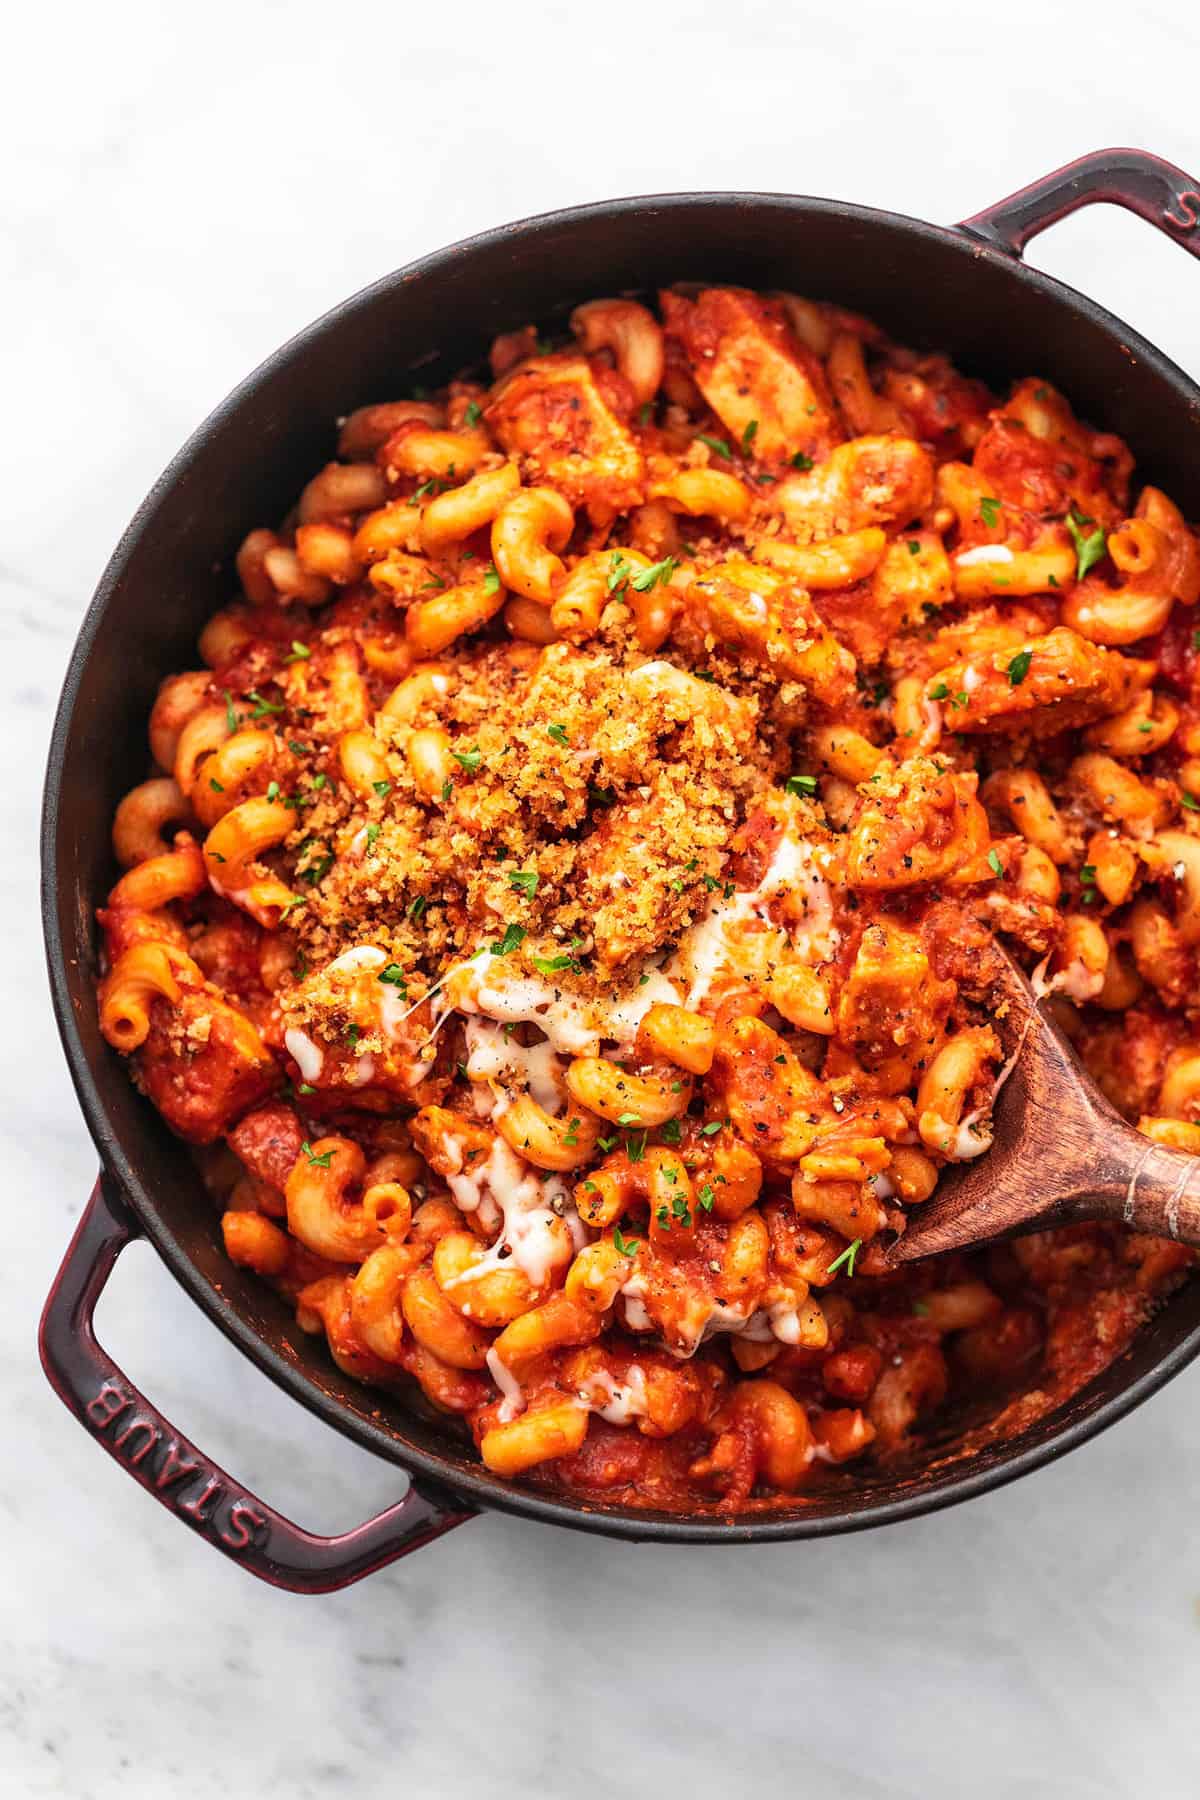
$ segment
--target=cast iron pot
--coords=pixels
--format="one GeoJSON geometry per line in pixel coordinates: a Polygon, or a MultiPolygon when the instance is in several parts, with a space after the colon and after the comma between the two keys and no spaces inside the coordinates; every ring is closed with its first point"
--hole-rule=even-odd
{"type": "Polygon", "coordinates": [[[94,906],[113,878],[108,827],[117,801],[145,772],[145,721],[162,676],[193,664],[195,636],[231,585],[213,575],[250,528],[281,516],[332,449],[333,420],[357,406],[442,381],[478,356],[494,335],[532,320],[552,325],[587,298],[690,279],[784,288],[837,300],[882,321],[901,342],[948,350],[968,370],[993,379],[1045,372],[1094,423],[1129,440],[1143,478],[1162,484],[1192,517],[1200,513],[1200,391],[1176,366],[1111,314],[1019,260],[1030,237],[1076,208],[1100,199],[1125,206],[1200,256],[1200,183],[1144,152],[1111,149],[1082,159],[950,229],[831,200],[764,194],[683,194],[619,200],[558,212],[482,234],[384,278],[309,327],[266,362],[213,413],[169,466],[134,518],[104,574],[72,657],[54,729],[45,791],[43,916],[54,1004],[75,1087],[104,1167],[47,1303],[39,1341],[48,1379],[77,1418],[153,1497],[253,1574],[294,1591],[327,1591],[358,1579],[490,1506],[548,1523],[638,1540],[711,1544],[815,1537],[894,1522],[982,1493],[1057,1458],[1142,1402],[1200,1351],[1200,1281],[1185,1286],[1112,1366],[1067,1404],[1013,1440],[903,1473],[866,1470],[834,1493],[800,1497],[789,1510],[725,1521],[589,1506],[493,1477],[459,1438],[402,1401],[345,1378],[266,1286],[225,1259],[215,1213],[185,1152],[138,1093],[96,1027],[94,906]],[[196,1302],[260,1369],[321,1418],[412,1477],[404,1499],[363,1526],[331,1539],[308,1534],[241,1487],[172,1427],[115,1365],[94,1336],[93,1310],[120,1251],[143,1232],[196,1302]]]}

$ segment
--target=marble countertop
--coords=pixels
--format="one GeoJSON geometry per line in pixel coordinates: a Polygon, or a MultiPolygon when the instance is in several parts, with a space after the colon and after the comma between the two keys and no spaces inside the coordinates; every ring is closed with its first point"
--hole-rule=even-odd
{"type": "MultiPolygon", "coordinates": [[[[1141,144],[1200,169],[1195,93],[1200,17],[1176,0],[1096,1],[1084,24],[1039,0],[1011,0],[1000,14],[925,0],[898,9],[867,0],[844,17],[750,0],[733,10],[672,1],[556,13],[521,0],[503,9],[250,4],[82,6],[24,9],[8,31],[1,253],[8,328],[0,337],[8,448],[0,586],[3,756],[0,897],[8,973],[0,1120],[10,1208],[0,1355],[4,1455],[0,1460],[0,1794],[93,1800],[320,1800],[327,1796],[714,1796],[778,1786],[836,1800],[1184,1800],[1200,1791],[1193,1711],[1200,1657],[1198,1373],[1187,1373],[1137,1415],[1056,1467],[972,1505],[882,1533],[808,1545],[712,1552],[628,1547],[489,1516],[343,1595],[309,1601],[266,1591],[183,1531],[92,1446],[49,1392],[32,1351],[36,1315],[96,1167],[50,1022],[36,921],[36,820],[43,749],[62,672],[89,593],[124,522],[179,442],[239,377],[308,318],[390,267],[472,230],[554,205],[624,193],[715,186],[824,192],[948,221],[1082,152],[1110,142],[1141,144]]],[[[395,1497],[395,1475],[287,1402],[202,1321],[147,1249],[125,1256],[102,1306],[101,1333],[134,1380],[248,1485],[314,1529],[347,1528],[395,1497]]],[[[1200,270],[1131,217],[1095,208],[1037,243],[1034,260],[1099,298],[1200,374],[1200,270]]]]}

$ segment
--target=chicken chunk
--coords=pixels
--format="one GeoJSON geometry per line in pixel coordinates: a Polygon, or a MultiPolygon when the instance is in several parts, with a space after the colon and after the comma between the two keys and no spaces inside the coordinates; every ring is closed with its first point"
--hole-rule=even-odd
{"type": "Polygon", "coordinates": [[[766,461],[781,460],[829,443],[836,431],[824,373],[816,356],[794,339],[780,305],[738,288],[704,289],[694,301],[669,291],[660,296],[667,333],[680,343],[695,380],[706,401],[735,440],[752,439],[755,458],[766,461]]]}
{"type": "Polygon", "coordinates": [[[485,413],[486,422],[506,451],[521,458],[524,477],[530,482],[544,482],[558,489],[575,506],[585,506],[593,523],[603,524],[642,501],[645,469],[642,455],[624,421],[632,410],[632,393],[619,373],[596,369],[584,358],[565,353],[545,356],[524,363],[495,388],[485,413]]]}

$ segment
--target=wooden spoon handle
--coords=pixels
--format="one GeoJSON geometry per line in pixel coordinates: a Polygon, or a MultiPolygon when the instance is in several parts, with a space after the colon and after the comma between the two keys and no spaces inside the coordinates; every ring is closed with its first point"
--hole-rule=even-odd
{"type": "Polygon", "coordinates": [[[1076,1203],[1078,1217],[1102,1217],[1123,1223],[1138,1231],[1200,1246],[1200,1157],[1150,1142],[1133,1130],[1120,1133],[1119,1151],[1108,1164],[1102,1186],[1076,1203]]]}

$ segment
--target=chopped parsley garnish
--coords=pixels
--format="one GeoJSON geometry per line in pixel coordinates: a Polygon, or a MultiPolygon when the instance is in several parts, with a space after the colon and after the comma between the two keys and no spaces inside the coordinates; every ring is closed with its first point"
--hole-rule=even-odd
{"type": "Polygon", "coordinates": [[[1004,868],[998,853],[993,847],[989,852],[987,860],[989,866],[997,877],[1003,876],[1004,872],[1004,868]]]}
{"type": "Polygon", "coordinates": [[[442,802],[449,802],[452,792],[452,782],[448,777],[443,783],[441,793],[442,802]]]}
{"type": "Polygon", "coordinates": [[[512,954],[522,943],[527,935],[526,928],[514,923],[507,926],[502,938],[490,946],[492,954],[499,956],[506,956],[512,954]]]}
{"type": "Polygon", "coordinates": [[[613,1243],[619,1253],[629,1258],[634,1258],[641,1241],[636,1238],[627,1238],[623,1236],[619,1226],[614,1225],[613,1232],[613,1243]]]}
{"type": "Polygon", "coordinates": [[[223,793],[225,790],[223,784],[219,783],[215,778],[209,777],[209,785],[212,790],[218,793],[223,793]]]}
{"type": "Polygon", "coordinates": [[[743,456],[749,456],[751,448],[758,431],[758,419],[750,419],[742,435],[741,442],[741,449],[743,456]]]}
{"type": "Polygon", "coordinates": [[[699,432],[696,437],[698,441],[703,443],[721,458],[728,461],[732,461],[732,454],[727,443],[722,439],[699,432]]]}
{"type": "Polygon", "coordinates": [[[1189,792],[1183,791],[1180,797],[1181,804],[1185,809],[1193,811],[1200,811],[1200,800],[1189,792]]]}
{"type": "Polygon", "coordinates": [[[285,659],[288,664],[300,660],[308,660],[311,656],[311,649],[299,641],[293,639],[291,647],[291,654],[285,659]]]}
{"type": "Polygon", "coordinates": [[[327,875],[333,864],[334,859],[332,853],[325,853],[307,866],[304,870],[298,872],[309,885],[315,885],[327,875]]]}
{"type": "Polygon", "coordinates": [[[559,723],[553,723],[547,727],[547,735],[554,741],[564,746],[568,745],[570,740],[564,726],[559,723]]]}
{"type": "Polygon", "coordinates": [[[366,848],[370,848],[379,836],[381,831],[381,826],[377,823],[371,823],[366,829],[365,840],[366,848]]]}
{"type": "Polygon", "coordinates": [[[606,588],[609,593],[615,592],[624,584],[628,577],[630,566],[622,552],[616,550],[612,555],[606,581],[606,588]]]}
{"type": "Polygon", "coordinates": [[[407,503],[410,508],[416,508],[424,497],[436,491],[437,485],[436,481],[431,478],[418,486],[410,497],[407,503]]]}
{"type": "Polygon", "coordinates": [[[817,791],[817,777],[807,774],[789,776],[785,783],[785,789],[788,793],[799,796],[813,796],[817,791]]]}
{"type": "Polygon", "coordinates": [[[602,1136],[597,1138],[597,1145],[601,1150],[606,1152],[613,1148],[617,1141],[617,1137],[614,1134],[606,1137],[602,1136]]]}
{"type": "Polygon", "coordinates": [[[274,802],[278,800],[280,796],[280,788],[277,781],[271,781],[268,786],[265,797],[268,802],[274,802]]]}
{"type": "Polygon", "coordinates": [[[644,1130],[638,1134],[626,1139],[626,1153],[631,1163],[637,1163],[644,1159],[647,1142],[648,1132],[644,1130]]]}
{"type": "Polygon", "coordinates": [[[853,1277],[855,1272],[855,1262],[862,1243],[861,1238],[856,1238],[847,1247],[833,1262],[828,1265],[827,1274],[832,1275],[845,1263],[847,1276],[853,1277]]]}
{"type": "Polygon", "coordinates": [[[915,557],[919,555],[921,551],[921,545],[919,540],[907,540],[907,547],[910,554],[915,557]]]}
{"type": "Polygon", "coordinates": [[[805,472],[810,471],[814,466],[813,459],[804,452],[797,452],[790,458],[792,468],[805,472]]]}
{"type": "Polygon", "coordinates": [[[946,681],[939,681],[936,685],[929,690],[930,698],[934,700],[943,700],[949,697],[950,691],[946,681]]]}
{"type": "Polygon", "coordinates": [[[664,1141],[673,1145],[678,1145],[681,1141],[681,1128],[679,1119],[673,1119],[666,1122],[661,1128],[661,1135],[664,1141]]]}
{"type": "Polygon", "coordinates": [[[381,797],[386,797],[391,791],[391,782],[386,780],[372,782],[373,791],[381,797]]]}
{"type": "Polygon", "coordinates": [[[580,1122],[579,1117],[573,1117],[568,1122],[568,1127],[563,1140],[566,1145],[573,1147],[578,1144],[578,1129],[580,1122]]]}
{"type": "Polygon", "coordinates": [[[427,896],[417,894],[410,902],[406,910],[406,916],[416,922],[420,920],[427,910],[429,903],[427,896]]]}
{"type": "Polygon", "coordinates": [[[230,691],[226,688],[224,695],[226,706],[226,724],[228,731],[232,734],[238,730],[239,720],[231,698],[230,691]]]}
{"type": "Polygon", "coordinates": [[[622,1126],[639,1125],[641,1123],[639,1115],[633,1112],[625,1111],[618,1116],[617,1123],[622,1126]]]}
{"type": "Polygon", "coordinates": [[[1022,683],[1028,673],[1032,659],[1032,650],[1027,649],[1018,652],[1012,657],[1007,666],[1007,671],[1010,687],[1014,688],[1022,683]]]}
{"type": "Polygon", "coordinates": [[[494,565],[490,564],[484,574],[483,583],[485,593],[492,596],[498,593],[501,587],[500,577],[494,565]]]}
{"type": "Polygon", "coordinates": [[[589,784],[588,791],[588,798],[592,804],[602,808],[606,808],[614,804],[616,796],[614,787],[602,787],[589,784]]]}
{"type": "Polygon", "coordinates": [[[1066,522],[1076,550],[1076,578],[1081,581],[1091,568],[1104,558],[1106,551],[1106,539],[1103,529],[1092,519],[1080,513],[1073,505],[1067,516],[1066,522]],[[1094,527],[1090,532],[1087,527],[1094,527]]]}
{"type": "Polygon", "coordinates": [[[465,410],[463,417],[464,424],[469,428],[473,428],[479,421],[482,410],[478,402],[472,400],[465,410]]]}
{"type": "Polygon", "coordinates": [[[698,1202],[703,1211],[712,1212],[715,1198],[712,1186],[706,1182],[701,1188],[698,1197],[698,1202]]]}
{"type": "Polygon", "coordinates": [[[722,1130],[727,1121],[719,1120],[707,1122],[701,1129],[701,1136],[712,1137],[722,1130]]]}
{"type": "Polygon", "coordinates": [[[296,740],[288,739],[288,748],[293,754],[302,756],[310,753],[309,748],[296,740]]]}
{"type": "Polygon", "coordinates": [[[467,774],[474,774],[479,768],[482,761],[482,753],[477,746],[465,751],[452,751],[451,754],[467,774]]]}
{"type": "Polygon", "coordinates": [[[396,987],[403,994],[407,994],[407,983],[405,973],[401,966],[393,961],[386,964],[384,968],[378,972],[377,979],[384,984],[396,987]]]}
{"type": "Polygon", "coordinates": [[[630,584],[635,591],[642,593],[650,591],[656,584],[668,582],[677,566],[677,558],[669,556],[632,576],[630,584]]]}
{"type": "Polygon", "coordinates": [[[282,714],[285,709],[282,704],[276,705],[265,700],[257,690],[251,690],[248,697],[256,703],[250,716],[253,721],[272,714],[282,714]]]}
{"type": "Polygon", "coordinates": [[[516,870],[509,872],[507,878],[511,888],[524,893],[527,897],[531,898],[536,894],[539,878],[537,870],[516,870]]]}
{"type": "Polygon", "coordinates": [[[331,1165],[333,1150],[327,1151],[320,1155],[315,1154],[309,1141],[303,1141],[300,1148],[311,1166],[328,1169],[331,1165]]]}
{"type": "Polygon", "coordinates": [[[979,508],[982,521],[987,528],[993,528],[998,522],[1001,509],[1001,502],[994,496],[984,496],[980,498],[979,508]]]}
{"type": "Polygon", "coordinates": [[[542,974],[549,975],[568,970],[578,971],[581,965],[573,955],[562,953],[551,958],[531,957],[532,965],[542,974]]]}

